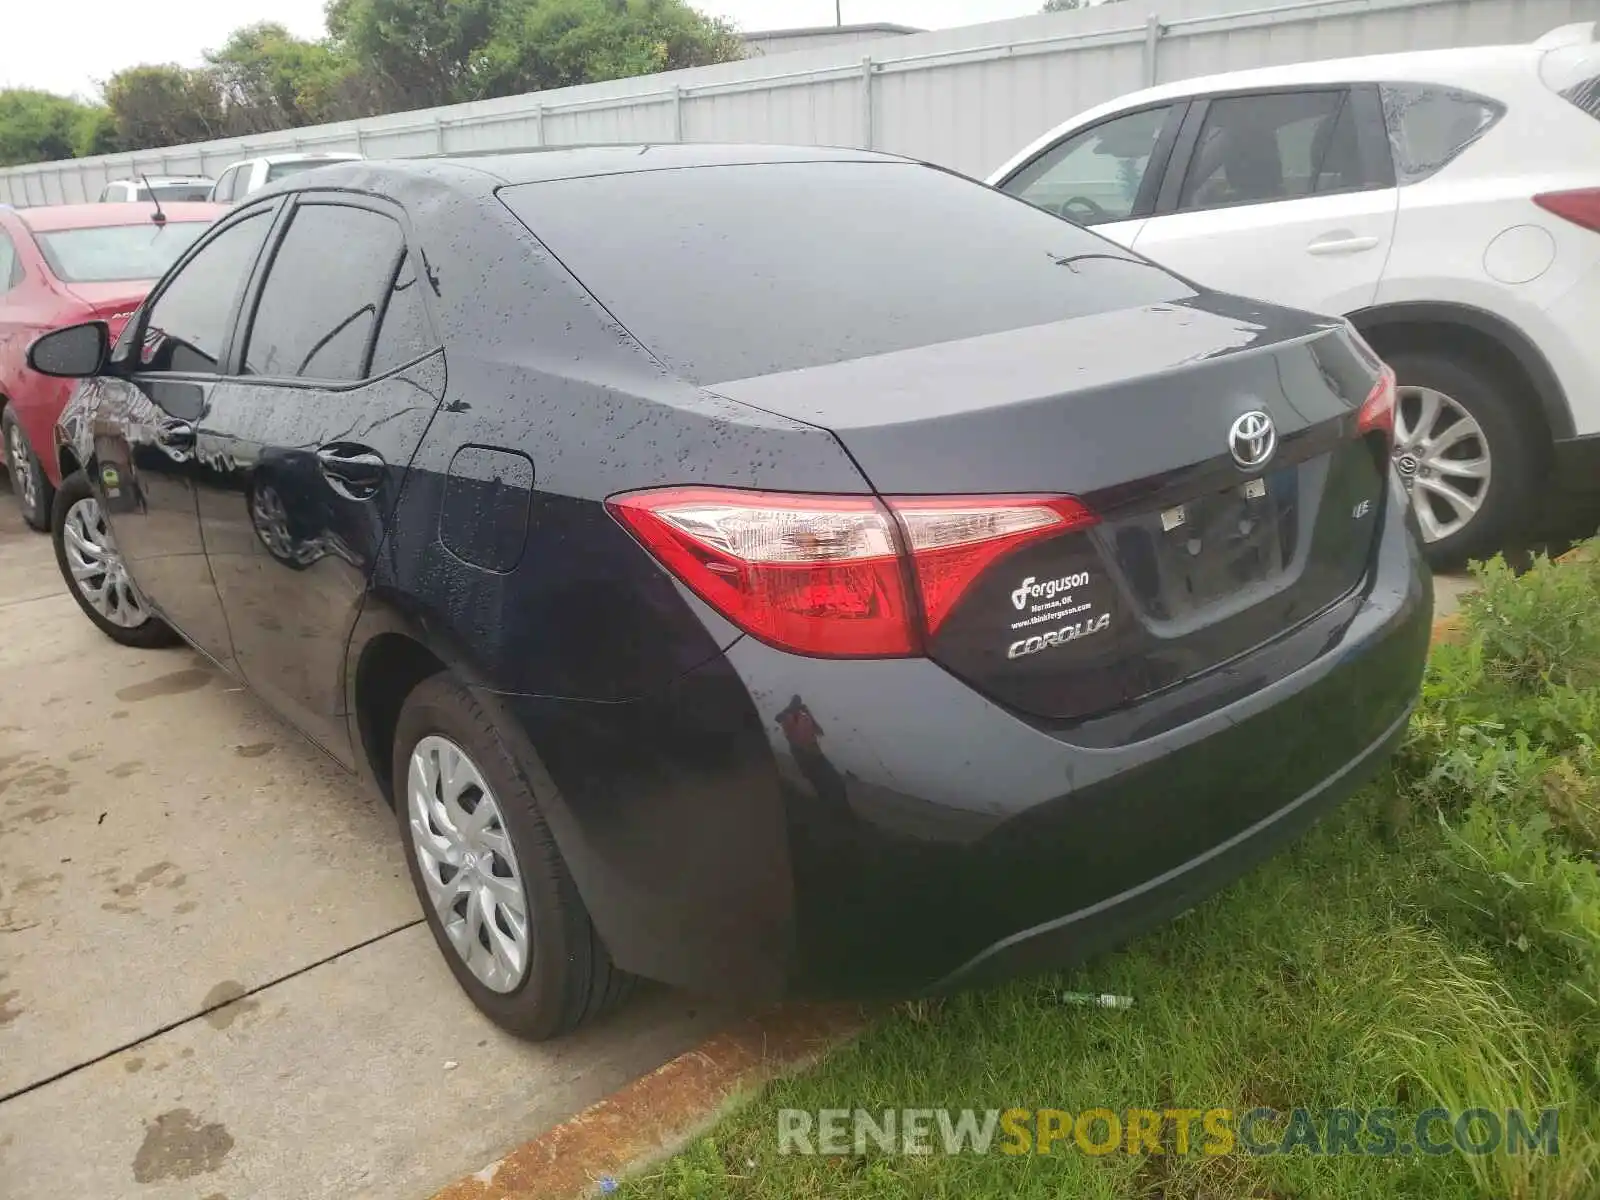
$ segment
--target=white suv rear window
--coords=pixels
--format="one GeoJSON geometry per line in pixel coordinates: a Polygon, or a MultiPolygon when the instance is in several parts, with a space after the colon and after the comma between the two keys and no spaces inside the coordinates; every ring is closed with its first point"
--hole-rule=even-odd
{"type": "Polygon", "coordinates": [[[1592,44],[1557,48],[1546,53],[1540,64],[1540,74],[1545,85],[1594,118],[1600,121],[1600,45],[1592,44]]]}
{"type": "Polygon", "coordinates": [[[1429,84],[1387,83],[1380,85],[1386,123],[1395,160],[1397,183],[1403,186],[1429,178],[1478,140],[1504,114],[1504,107],[1494,101],[1469,92],[1429,84]]]}

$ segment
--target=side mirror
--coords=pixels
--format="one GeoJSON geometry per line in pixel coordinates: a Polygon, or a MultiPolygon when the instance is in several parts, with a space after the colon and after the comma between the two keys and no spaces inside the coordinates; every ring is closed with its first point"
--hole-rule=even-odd
{"type": "Polygon", "coordinates": [[[109,350],[109,330],[105,321],[92,321],[49,332],[34,341],[27,352],[27,364],[35,371],[43,375],[65,378],[86,378],[98,374],[105,365],[109,350]]]}

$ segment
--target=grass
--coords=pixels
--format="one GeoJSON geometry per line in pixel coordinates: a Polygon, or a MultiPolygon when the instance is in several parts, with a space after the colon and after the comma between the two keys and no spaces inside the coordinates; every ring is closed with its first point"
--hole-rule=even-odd
{"type": "MultiPolygon", "coordinates": [[[[1472,1200],[1573,1200],[1600,1195],[1600,631],[1600,557],[1585,547],[1572,562],[1539,561],[1519,578],[1497,561],[1479,569],[1481,590],[1464,603],[1464,636],[1434,651],[1411,735],[1389,773],[1287,852],[1175,923],[1075,973],[901,1007],[807,1073],[774,1083],[667,1164],[621,1184],[620,1194],[640,1200],[1052,1197],[1218,1200],[1385,1196],[1472,1200]],[[1195,1154],[1154,1153],[1085,1155],[1067,1139],[1049,1155],[864,1153],[827,1157],[778,1154],[778,1109],[1093,1108],[1395,1108],[1402,1141],[1416,1114],[1431,1107],[1560,1110],[1560,1154],[1415,1155],[1195,1154]],[[1135,996],[1130,1010],[1083,1009],[1061,1003],[1063,988],[1135,996]]],[[[1273,1140],[1286,1127],[1283,1119],[1260,1125],[1257,1140],[1273,1140]]]]}

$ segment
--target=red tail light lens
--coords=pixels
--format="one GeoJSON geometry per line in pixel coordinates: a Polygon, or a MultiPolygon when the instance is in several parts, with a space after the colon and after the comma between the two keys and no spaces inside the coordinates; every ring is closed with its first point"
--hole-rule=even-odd
{"type": "Polygon", "coordinates": [[[1357,426],[1359,435],[1363,435],[1375,431],[1381,431],[1387,440],[1392,440],[1394,431],[1396,398],[1396,378],[1392,369],[1384,365],[1378,380],[1359,409],[1357,426]]]}
{"type": "Polygon", "coordinates": [[[740,628],[784,650],[819,657],[902,657],[920,652],[924,635],[907,584],[915,579],[928,632],[935,631],[970,585],[999,557],[1032,540],[1092,524],[1095,519],[1076,499],[1057,497],[914,497],[889,500],[893,514],[873,497],[815,496],[715,488],[670,488],[622,495],[608,502],[609,511],[676,577],[740,628]]]}
{"type": "Polygon", "coordinates": [[[902,523],[910,549],[928,632],[933,635],[971,584],[997,559],[1029,542],[1093,524],[1096,519],[1078,500],[1068,497],[931,497],[890,499],[889,504],[902,523]]]}
{"type": "Polygon", "coordinates": [[[828,497],[705,488],[672,488],[617,497],[607,503],[611,511],[660,562],[692,590],[740,628],[786,650],[821,656],[901,656],[913,653],[915,643],[896,530],[889,514],[871,497],[828,497]]]}
{"type": "Polygon", "coordinates": [[[1534,197],[1534,202],[1544,209],[1592,231],[1600,232],[1600,188],[1594,188],[1541,194],[1534,197]]]}

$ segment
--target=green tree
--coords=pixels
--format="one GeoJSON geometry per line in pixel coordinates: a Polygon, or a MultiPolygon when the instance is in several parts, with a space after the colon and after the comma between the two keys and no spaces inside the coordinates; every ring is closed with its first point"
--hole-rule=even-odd
{"type": "Polygon", "coordinates": [[[731,60],[743,57],[744,46],[730,25],[699,13],[683,0],[330,0],[327,11],[331,38],[394,107],[425,107],[731,60]]]}
{"type": "Polygon", "coordinates": [[[113,153],[122,148],[117,132],[115,118],[107,107],[96,105],[84,105],[78,115],[74,133],[74,153],[78,156],[92,156],[113,153]]]}
{"type": "Polygon", "coordinates": [[[702,15],[685,0],[327,0],[328,39],[314,42],[296,38],[280,23],[262,22],[240,28],[198,68],[144,64],[118,72],[105,84],[105,108],[41,92],[0,92],[0,164],[158,147],[683,68],[742,58],[745,46],[729,23],[702,15]]]}
{"type": "Polygon", "coordinates": [[[125,148],[137,149],[176,145],[224,136],[228,133],[221,88],[213,71],[203,68],[191,69],[169,64],[137,66],[114,74],[105,86],[105,98],[115,122],[116,136],[125,148]]]}
{"type": "Polygon", "coordinates": [[[496,9],[506,0],[329,0],[326,11],[332,42],[370,76],[397,109],[429,107],[473,97],[471,80],[474,68],[491,34],[496,9]]]}
{"type": "Polygon", "coordinates": [[[298,39],[279,23],[263,22],[237,29],[220,50],[207,53],[206,59],[219,91],[230,133],[246,134],[306,125],[325,119],[320,107],[330,92],[329,82],[341,73],[345,65],[329,44],[298,39]]]}
{"type": "Polygon", "coordinates": [[[497,96],[705,65],[744,57],[744,43],[729,23],[708,17],[679,0],[508,0],[497,15],[493,38],[485,48],[475,86],[478,95],[497,96]]]}
{"type": "Polygon", "coordinates": [[[105,111],[76,100],[42,91],[23,89],[0,90],[0,166],[69,158],[80,153],[98,153],[100,149],[86,149],[100,144],[95,137],[85,132],[105,111]]]}

